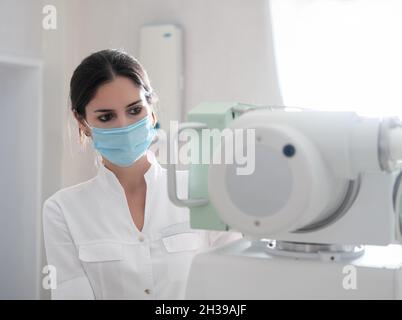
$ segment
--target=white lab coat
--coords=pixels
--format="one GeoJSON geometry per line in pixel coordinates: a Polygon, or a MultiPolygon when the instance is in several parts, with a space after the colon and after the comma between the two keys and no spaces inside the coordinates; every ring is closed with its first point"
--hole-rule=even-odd
{"type": "MultiPolygon", "coordinates": [[[[52,290],[52,299],[184,299],[186,283],[191,261],[195,254],[207,249],[240,238],[241,234],[233,232],[218,232],[189,229],[189,209],[180,208],[171,203],[167,194],[166,169],[161,167],[151,150],[147,150],[147,156],[152,165],[145,174],[147,189],[145,208],[144,229],[140,232],[132,220],[123,188],[112,171],[101,165],[96,176],[90,180],[61,190],[46,200],[43,206],[43,222],[45,246],[48,263],[56,268],[57,288],[52,290]]],[[[186,197],[187,171],[178,171],[178,180],[179,196],[186,197]]]]}

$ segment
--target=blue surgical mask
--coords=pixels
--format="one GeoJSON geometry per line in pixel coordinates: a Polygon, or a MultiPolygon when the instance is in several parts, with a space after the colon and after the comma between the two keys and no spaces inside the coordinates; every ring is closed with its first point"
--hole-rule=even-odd
{"type": "Polygon", "coordinates": [[[94,147],[97,150],[108,160],[117,166],[126,167],[130,166],[142,156],[147,150],[151,144],[153,139],[156,134],[156,131],[152,124],[149,116],[146,117],[129,126],[118,128],[100,128],[90,127],[92,131],[92,136],[94,147]]]}

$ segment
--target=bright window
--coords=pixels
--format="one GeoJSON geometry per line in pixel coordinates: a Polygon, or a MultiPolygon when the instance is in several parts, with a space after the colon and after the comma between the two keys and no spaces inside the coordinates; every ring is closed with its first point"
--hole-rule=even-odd
{"type": "Polygon", "coordinates": [[[310,107],[327,110],[354,110],[363,115],[397,115],[402,118],[402,0],[270,0],[275,52],[279,78],[284,104],[288,106],[297,106],[310,107]]]}

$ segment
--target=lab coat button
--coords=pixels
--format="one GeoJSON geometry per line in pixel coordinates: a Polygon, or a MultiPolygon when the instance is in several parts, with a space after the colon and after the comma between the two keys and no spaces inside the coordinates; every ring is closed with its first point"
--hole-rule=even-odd
{"type": "Polygon", "coordinates": [[[147,294],[151,294],[151,290],[150,289],[146,289],[143,291],[147,294]]]}
{"type": "Polygon", "coordinates": [[[144,236],[139,236],[139,238],[138,238],[140,242],[143,242],[145,240],[144,236]]]}

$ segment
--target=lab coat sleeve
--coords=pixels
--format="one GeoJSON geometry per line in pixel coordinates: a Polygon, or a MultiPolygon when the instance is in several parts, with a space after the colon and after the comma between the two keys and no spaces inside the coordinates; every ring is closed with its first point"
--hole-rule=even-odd
{"type": "Polygon", "coordinates": [[[243,235],[241,233],[233,231],[208,231],[208,234],[209,244],[211,248],[218,247],[229,243],[239,239],[243,238],[243,235]]]}
{"type": "Polygon", "coordinates": [[[87,276],[78,257],[77,250],[72,240],[71,235],[60,207],[51,197],[43,204],[43,226],[45,247],[48,264],[50,272],[55,271],[53,279],[49,273],[49,278],[53,281],[51,293],[52,300],[68,300],[72,299],[81,300],[90,300],[94,299],[93,291],[87,276]]]}

